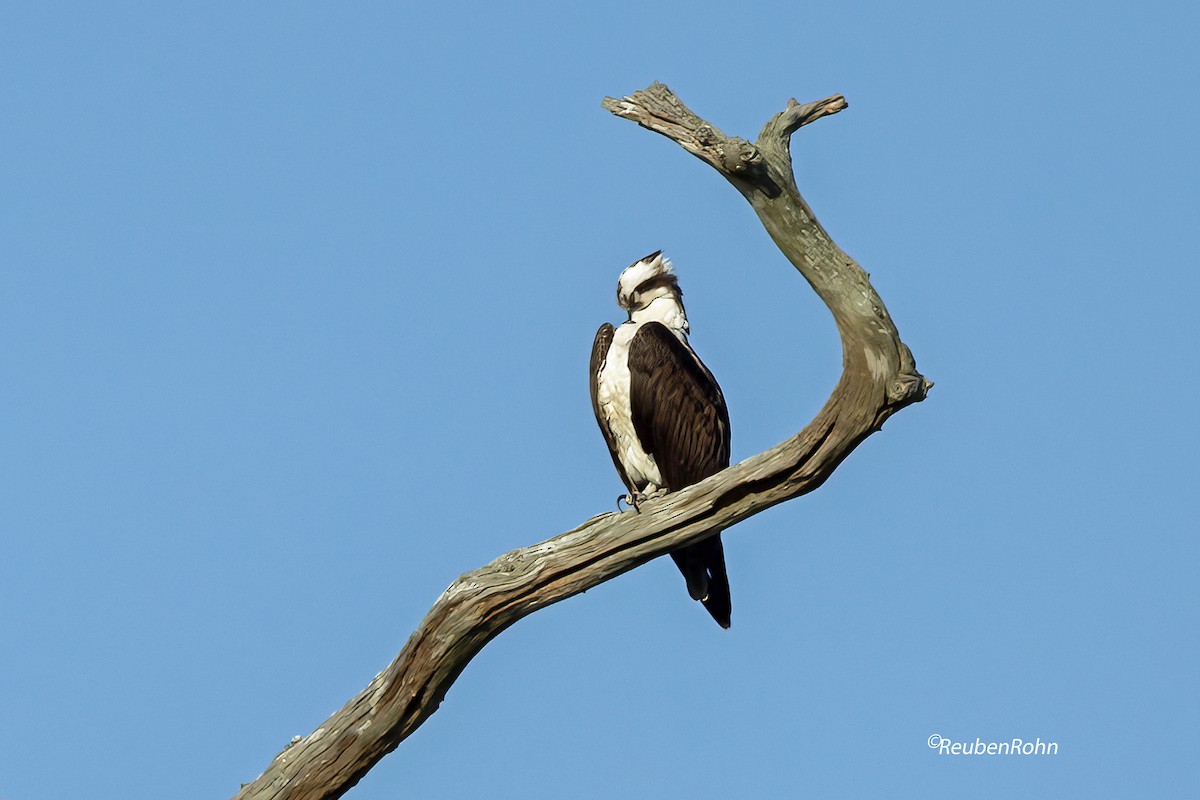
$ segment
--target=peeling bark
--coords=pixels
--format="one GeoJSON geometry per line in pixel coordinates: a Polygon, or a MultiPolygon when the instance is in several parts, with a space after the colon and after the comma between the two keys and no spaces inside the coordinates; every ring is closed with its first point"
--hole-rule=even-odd
{"type": "Polygon", "coordinates": [[[754,143],[726,135],[691,112],[665,85],[656,83],[623,99],[605,98],[603,108],[670,138],[721,173],[750,202],[772,239],[832,311],[843,346],[843,374],[829,399],[813,421],[793,437],[698,484],[642,505],[642,512],[606,513],[547,541],[513,551],[455,581],[435,603],[393,662],[354,698],[307,737],[294,739],[254,782],[244,785],[235,798],[311,799],[339,797],[432,715],[459,674],[484,646],[507,627],[539,609],[572,596],[779,503],[817,489],[853,449],[899,409],[924,399],[932,383],[922,377],[866,273],[832,241],[796,188],[789,148],[791,135],[803,126],[847,107],[840,95],[801,105],[793,100],[767,123],[754,143]]]}

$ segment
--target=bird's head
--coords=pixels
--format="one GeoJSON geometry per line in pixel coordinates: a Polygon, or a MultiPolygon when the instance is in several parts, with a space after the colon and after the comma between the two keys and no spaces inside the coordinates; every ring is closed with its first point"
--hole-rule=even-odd
{"type": "Polygon", "coordinates": [[[673,296],[677,303],[681,303],[682,294],[676,277],[673,273],[669,259],[663,256],[661,250],[646,256],[625,269],[619,278],[617,292],[617,301],[619,306],[631,314],[644,309],[655,300],[662,297],[673,296]]]}

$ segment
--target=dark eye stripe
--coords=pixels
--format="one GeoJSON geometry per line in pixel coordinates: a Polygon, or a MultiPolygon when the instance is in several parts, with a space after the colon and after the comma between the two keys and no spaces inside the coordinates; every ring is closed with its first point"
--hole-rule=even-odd
{"type": "Polygon", "coordinates": [[[662,274],[650,278],[638,285],[635,290],[635,293],[645,293],[657,288],[665,287],[670,288],[682,295],[676,276],[672,274],[662,274]]]}

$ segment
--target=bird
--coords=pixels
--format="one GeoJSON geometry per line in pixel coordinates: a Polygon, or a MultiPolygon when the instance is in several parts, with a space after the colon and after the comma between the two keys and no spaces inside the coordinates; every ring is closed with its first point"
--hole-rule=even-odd
{"type": "MultiPolygon", "coordinates": [[[[692,485],[728,467],[730,460],[730,424],[727,406],[719,384],[688,342],[689,325],[678,280],[668,259],[659,250],[640,259],[620,273],[616,301],[629,317],[619,326],[603,323],[595,336],[590,363],[590,390],[594,413],[618,473],[630,493],[622,498],[639,511],[643,501],[692,485]]],[[[731,598],[722,543],[719,530],[703,540],[670,552],[684,577],[691,599],[699,601],[722,628],[731,627],[731,598]]]]}

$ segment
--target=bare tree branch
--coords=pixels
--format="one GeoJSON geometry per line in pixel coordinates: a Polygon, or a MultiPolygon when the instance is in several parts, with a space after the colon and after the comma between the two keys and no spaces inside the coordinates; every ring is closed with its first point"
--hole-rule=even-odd
{"type": "Polygon", "coordinates": [[[719,171],[748,199],[774,241],[833,312],[843,343],[844,371],[829,400],[811,423],[795,436],[696,485],[643,504],[641,512],[606,513],[545,542],[511,552],[455,581],[433,606],[394,661],[360,693],[307,737],[297,739],[275,758],[260,777],[240,790],[236,798],[338,798],[430,716],[469,661],[494,637],[524,616],[613,578],[667,552],[699,540],[774,505],[816,489],[860,442],[878,429],[895,411],[923,399],[932,384],[916,371],[914,360],[864,271],[832,242],[796,188],[789,151],[790,137],[799,127],[847,107],[841,95],[802,105],[793,100],[765,125],[755,144],[726,135],[691,112],[666,86],[658,83],[621,100],[605,98],[603,108],[672,139],[719,171]]]}

